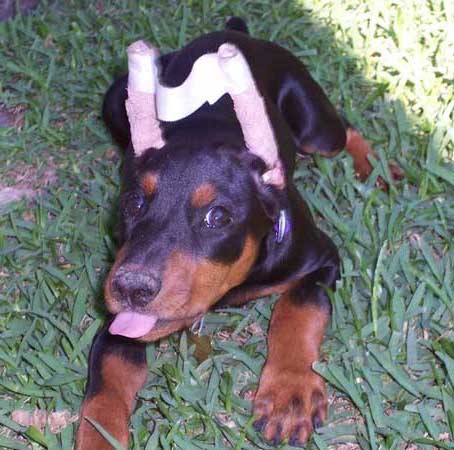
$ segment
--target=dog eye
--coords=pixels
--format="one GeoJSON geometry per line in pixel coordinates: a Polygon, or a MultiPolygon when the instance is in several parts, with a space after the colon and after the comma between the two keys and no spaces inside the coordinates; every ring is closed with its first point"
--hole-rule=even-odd
{"type": "Polygon", "coordinates": [[[133,216],[137,215],[142,208],[144,204],[144,197],[136,192],[130,192],[125,194],[122,198],[121,203],[121,207],[124,212],[126,216],[133,216]]]}
{"type": "Polygon", "coordinates": [[[208,228],[220,228],[225,226],[232,222],[232,217],[229,211],[225,208],[221,206],[217,206],[210,209],[206,215],[204,220],[205,224],[208,228]]]}

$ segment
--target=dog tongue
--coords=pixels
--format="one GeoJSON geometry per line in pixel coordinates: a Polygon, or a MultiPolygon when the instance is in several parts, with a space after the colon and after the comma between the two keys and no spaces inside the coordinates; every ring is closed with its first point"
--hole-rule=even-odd
{"type": "Polygon", "coordinates": [[[119,335],[131,338],[137,338],[146,335],[155,325],[158,319],[156,316],[142,314],[129,311],[118,313],[109,328],[109,332],[114,335],[119,335]]]}

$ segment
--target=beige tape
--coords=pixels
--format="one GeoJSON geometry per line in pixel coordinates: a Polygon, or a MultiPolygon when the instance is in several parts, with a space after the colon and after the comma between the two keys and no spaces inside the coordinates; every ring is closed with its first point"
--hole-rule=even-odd
{"type": "Polygon", "coordinates": [[[226,43],[221,46],[218,51],[220,65],[225,75],[227,81],[228,91],[232,98],[236,115],[241,126],[246,144],[249,150],[264,160],[270,170],[263,175],[263,181],[267,184],[272,184],[282,188],[285,183],[285,177],[282,165],[279,158],[277,144],[273,128],[269,118],[264,100],[257,88],[248,64],[244,56],[234,45],[226,43]]]}
{"type": "Polygon", "coordinates": [[[165,144],[159,122],[156,116],[155,96],[157,75],[156,60],[159,55],[158,51],[152,46],[144,41],[137,41],[127,48],[128,57],[128,97],[126,101],[126,109],[131,131],[131,139],[135,155],[139,156],[149,148],[162,148],[165,144]]]}

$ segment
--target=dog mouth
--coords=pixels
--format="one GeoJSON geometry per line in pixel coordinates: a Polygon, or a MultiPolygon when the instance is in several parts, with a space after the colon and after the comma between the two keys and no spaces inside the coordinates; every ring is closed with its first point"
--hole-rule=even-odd
{"type": "Polygon", "coordinates": [[[156,315],[145,314],[132,311],[124,311],[117,314],[114,319],[109,328],[110,335],[118,335],[130,338],[139,338],[146,335],[154,329],[159,319],[156,315]]]}
{"type": "Polygon", "coordinates": [[[153,339],[160,338],[185,326],[189,326],[201,318],[203,314],[197,314],[192,317],[170,319],[168,318],[160,318],[154,314],[148,314],[132,311],[122,311],[117,314],[109,327],[109,333],[113,335],[117,335],[133,339],[137,339],[154,336],[153,339]]]}

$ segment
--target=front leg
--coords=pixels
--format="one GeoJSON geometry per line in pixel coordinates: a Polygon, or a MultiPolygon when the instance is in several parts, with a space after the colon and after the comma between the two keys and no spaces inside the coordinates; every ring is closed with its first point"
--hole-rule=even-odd
{"type": "Polygon", "coordinates": [[[121,444],[127,449],[129,437],[129,419],[134,407],[136,394],[146,381],[148,370],[146,360],[145,344],[110,335],[107,324],[97,336],[91,349],[89,365],[89,375],[85,395],[80,414],[79,426],[76,438],[76,450],[109,450],[113,448],[108,442],[86,418],[94,419],[121,444]]]}
{"type": "Polygon", "coordinates": [[[327,417],[327,397],[324,380],[312,370],[312,364],[319,358],[319,349],[323,339],[324,331],[330,316],[329,300],[319,286],[308,286],[307,282],[298,288],[281,296],[276,304],[272,315],[268,337],[268,357],[260,379],[260,383],[255,399],[253,412],[258,418],[254,424],[256,428],[262,430],[265,438],[274,445],[288,438],[290,445],[299,446],[306,442],[315,428],[319,427],[327,417]]]}

